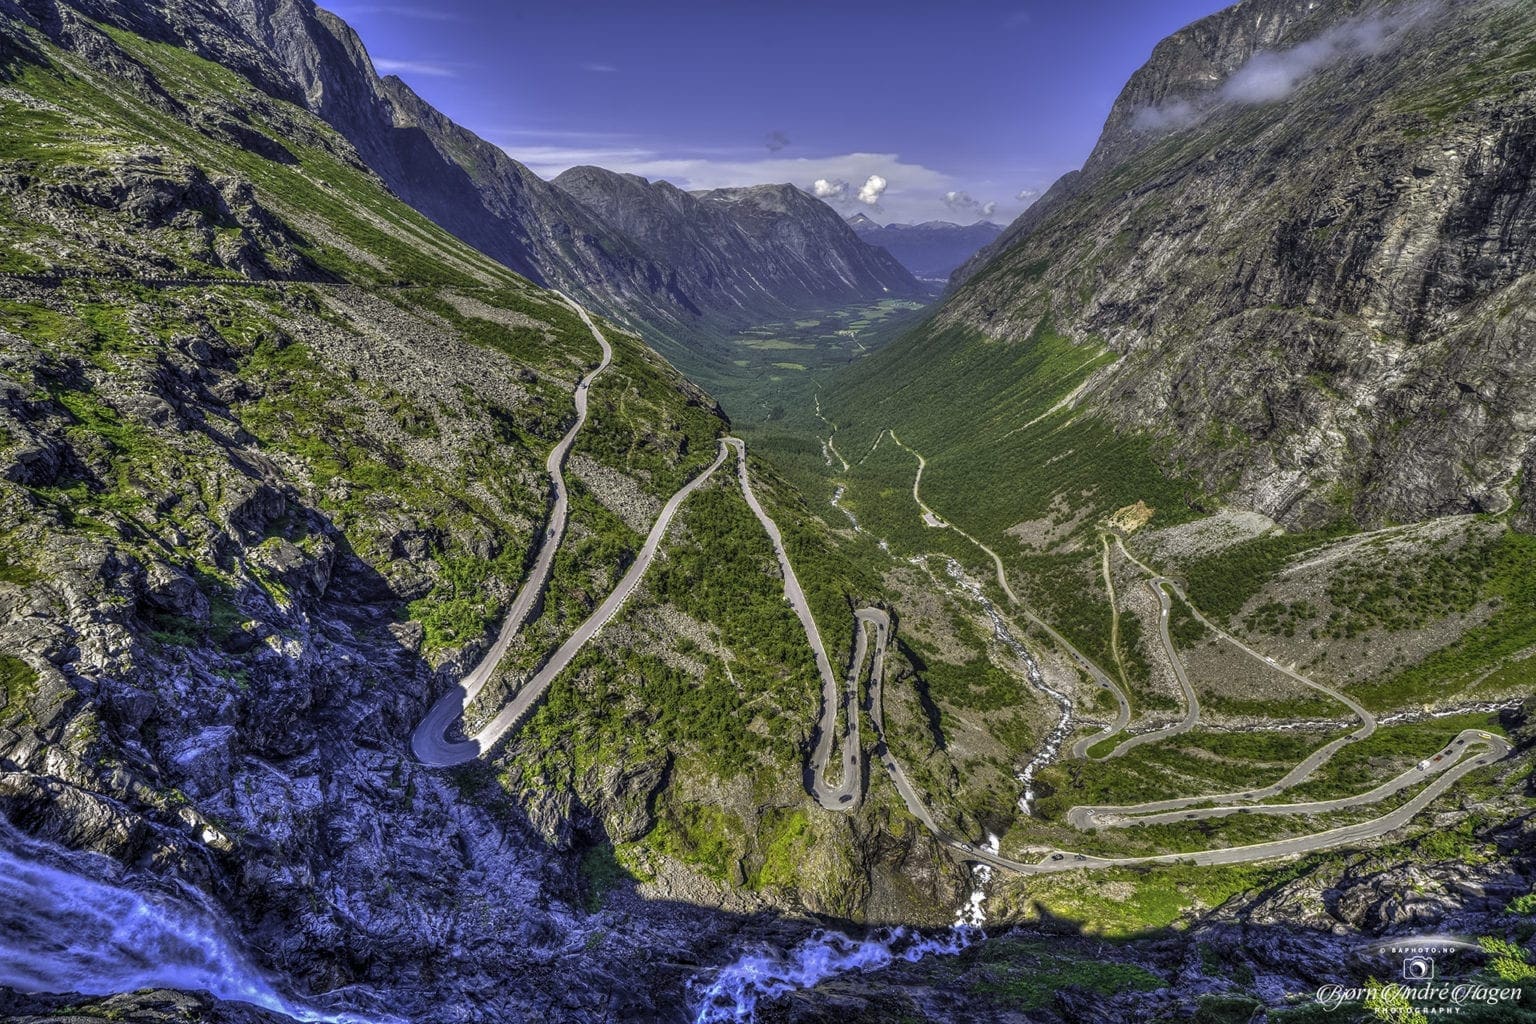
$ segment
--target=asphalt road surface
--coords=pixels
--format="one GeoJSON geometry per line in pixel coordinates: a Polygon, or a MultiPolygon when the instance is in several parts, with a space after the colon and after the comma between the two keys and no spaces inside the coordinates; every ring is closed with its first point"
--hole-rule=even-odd
{"type": "Polygon", "coordinates": [[[867,635],[861,624],[856,640],[856,650],[847,683],[842,689],[847,729],[843,740],[842,781],[834,785],[828,778],[826,770],[836,738],[839,698],[839,687],[818,628],[786,550],[780,530],[758,500],[752,488],[747,464],[745,443],[740,438],[729,437],[724,441],[736,449],[739,481],[745,499],[763,527],[773,547],[783,576],[785,596],[799,619],[813,651],[822,684],[822,703],[808,781],[811,793],[824,809],[852,812],[862,800],[862,751],[857,710],[857,682],[866,655],[867,635]]]}
{"type": "Polygon", "coordinates": [[[563,474],[564,462],[587,418],[590,384],[612,363],[612,347],[584,309],[563,293],[556,294],[580,316],[601,349],[600,364],[578,382],[573,396],[577,415],[574,423],[546,459],[546,470],[551,479],[553,499],[541,545],[532,567],[507,614],[496,639],[479,662],[458,684],[435,703],[413,734],[411,743],[415,756],[425,764],[439,766],[462,763],[476,758],[482,751],[483,732],[476,737],[457,742],[446,740],[447,731],[463,714],[486,685],[545,588],[568,518],[568,493],[563,474]]]}

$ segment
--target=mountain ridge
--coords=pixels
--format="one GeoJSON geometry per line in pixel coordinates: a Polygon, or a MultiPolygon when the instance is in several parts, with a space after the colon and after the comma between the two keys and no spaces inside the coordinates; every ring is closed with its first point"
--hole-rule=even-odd
{"type": "Polygon", "coordinates": [[[1517,479],[1529,494],[1533,453],[1522,439],[1531,376],[1509,358],[1529,329],[1520,312],[1529,261],[1517,240],[1531,231],[1531,212],[1519,196],[1532,151],[1524,121],[1532,102],[1514,6],[1497,0],[1446,5],[1432,23],[1408,17],[1378,52],[1343,47],[1299,76],[1287,94],[1257,103],[1225,99],[1176,124],[1134,129],[1134,113],[1151,100],[1178,104],[1190,68],[1241,67],[1262,44],[1348,36],[1363,18],[1418,11],[1417,5],[1340,4],[1315,9],[1278,0],[1244,3],[1180,33],[1127,85],[1094,155],[955,276],[956,292],[933,314],[932,332],[959,329],[990,344],[1017,345],[1048,324],[1088,350],[1104,344],[1116,362],[1096,372],[1072,403],[1125,430],[1164,438],[1163,466],[1182,466],[1203,484],[1294,526],[1349,518],[1368,524],[1466,511],[1506,511],[1517,479]],[[1265,356],[1265,338],[1285,338],[1284,347],[1265,356]],[[1235,43],[1226,28],[1248,26],[1235,43]],[[1453,57],[1452,40],[1471,56],[1453,57]]]}
{"type": "MultiPolygon", "coordinates": [[[[710,308],[715,296],[679,268],[657,262],[645,247],[615,232],[565,192],[427,103],[396,75],[379,77],[358,34],[340,18],[307,0],[249,0],[228,6],[205,0],[126,7],[101,0],[84,0],[79,9],[104,22],[181,46],[239,70],[270,95],[305,105],[355,145],[361,159],[398,195],[463,240],[531,280],[579,295],[609,314],[685,336],[709,328],[711,316],[729,319],[738,312],[742,296],[726,298],[719,309],[710,308]]],[[[874,282],[907,295],[919,290],[895,268],[880,265],[880,257],[855,257],[843,241],[832,249],[844,258],[828,281],[844,281],[848,288],[823,288],[822,302],[842,304],[869,297],[874,282]]],[[[48,18],[64,8],[47,0],[9,0],[20,10],[48,18]]],[[[802,203],[793,213],[825,224],[825,213],[802,203]]],[[[762,294],[758,300],[768,308],[783,308],[762,294]]]]}
{"type": "Polygon", "coordinates": [[[1005,228],[983,218],[967,225],[935,220],[912,224],[879,224],[861,212],[846,220],[861,238],[892,253],[913,274],[927,281],[947,279],[955,270],[996,239],[1005,228]]]}
{"type": "Polygon", "coordinates": [[[887,254],[860,241],[831,208],[791,184],[769,184],[688,192],[671,184],[589,166],[571,168],[553,179],[554,185],[654,262],[671,268],[678,292],[688,296],[700,316],[734,328],[781,318],[796,312],[888,297],[908,298],[921,292],[915,281],[887,254]]]}

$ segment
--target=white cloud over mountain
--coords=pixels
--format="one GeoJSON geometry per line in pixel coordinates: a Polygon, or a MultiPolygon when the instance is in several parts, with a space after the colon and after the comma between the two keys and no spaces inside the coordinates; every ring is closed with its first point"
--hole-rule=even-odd
{"type": "Polygon", "coordinates": [[[789,181],[847,214],[860,209],[878,210],[885,223],[951,219],[964,212],[971,221],[983,216],[1009,220],[1027,203],[988,204],[979,202],[966,211],[958,211],[944,200],[947,193],[966,194],[962,182],[937,169],[904,160],[899,154],[855,152],[814,157],[740,149],[730,150],[695,149],[682,156],[637,144],[632,137],[587,135],[569,132],[506,129],[487,133],[493,138],[500,136],[507,153],[546,179],[576,165],[595,165],[652,179],[665,179],[688,191],[789,181]]]}

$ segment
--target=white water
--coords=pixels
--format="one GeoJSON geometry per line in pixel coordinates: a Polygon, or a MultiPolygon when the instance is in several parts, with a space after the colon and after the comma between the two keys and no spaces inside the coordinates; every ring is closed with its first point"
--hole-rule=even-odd
{"type": "MultiPolygon", "coordinates": [[[[972,864],[972,888],[966,900],[956,912],[956,927],[981,929],[986,923],[985,902],[987,890],[993,875],[993,868],[989,864],[979,862],[972,864]]],[[[1000,838],[994,834],[988,833],[987,840],[983,845],[984,849],[993,854],[1000,853],[1000,838]]]]}
{"type": "Polygon", "coordinates": [[[63,862],[52,848],[23,838],[0,822],[0,985],[24,992],[108,995],[150,988],[208,991],[220,999],[250,1003],[303,1022],[330,1024],[372,1024],[397,1020],[321,1008],[284,996],[241,952],[209,912],[176,899],[139,891],[50,864],[63,862]]]}
{"type": "MultiPolygon", "coordinates": [[[[846,492],[846,488],[842,485],[838,485],[830,502],[831,506],[841,512],[849,521],[855,533],[866,533],[854,512],[841,504],[841,500],[846,492]]],[[[882,538],[877,538],[878,546],[889,555],[891,550],[888,542],[882,538]]]]}
{"type": "MultiPolygon", "coordinates": [[[[1018,807],[1025,815],[1032,815],[1035,796],[1034,779],[1038,771],[1055,759],[1072,730],[1074,705],[1068,696],[1052,687],[1046,682],[1037,662],[1027,648],[1014,637],[999,612],[984,592],[980,584],[968,576],[958,560],[945,556],[947,573],[968,596],[980,606],[991,622],[996,638],[1024,663],[1031,684],[1056,702],[1062,714],[1040,751],[1015,775],[1022,787],[1018,807]]],[[[855,514],[840,503],[847,489],[838,484],[830,501],[831,505],[846,516],[855,532],[865,532],[855,514]]],[[[915,565],[925,566],[927,555],[916,555],[907,560],[915,565]]],[[[891,550],[886,540],[878,539],[879,546],[888,554],[891,550]]]]}
{"type": "Polygon", "coordinates": [[[1041,748],[1016,776],[1024,790],[1017,806],[1026,814],[1031,814],[1035,796],[1034,779],[1038,770],[1054,760],[1072,729],[1074,706],[1067,695],[1053,688],[1046,682],[1037,662],[1025,646],[1012,635],[998,610],[986,596],[980,584],[968,576],[958,561],[947,558],[947,573],[983,610],[992,624],[996,638],[1016,655],[1025,666],[1031,684],[1056,702],[1061,712],[1061,717],[1041,748]]]}
{"type": "Polygon", "coordinates": [[[707,985],[696,979],[688,985],[697,1009],[694,1024],[749,1024],[756,1019],[757,1002],[813,986],[841,973],[878,971],[897,961],[916,962],[929,955],[954,955],[985,936],[977,928],[957,927],[938,937],[925,937],[906,928],[882,929],[860,940],[835,932],[819,931],[783,954],[762,950],[745,954],[726,967],[707,985]]]}

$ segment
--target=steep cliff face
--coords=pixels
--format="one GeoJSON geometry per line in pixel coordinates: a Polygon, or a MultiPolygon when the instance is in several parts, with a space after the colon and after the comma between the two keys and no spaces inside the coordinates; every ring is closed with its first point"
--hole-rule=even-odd
{"type": "MultiPolygon", "coordinates": [[[[919,287],[881,252],[861,252],[855,237],[827,235],[833,211],[808,199],[781,212],[805,219],[802,229],[823,236],[793,256],[771,251],[772,237],[743,247],[739,233],[722,237],[696,230],[634,239],[560,189],[538,177],[499,148],[446,118],[396,77],[379,78],[359,37],[345,22],[307,0],[240,0],[226,5],[203,0],[172,4],[123,5],[83,0],[76,7],[94,19],[185,48],[235,70],[270,95],[303,105],[341,133],[395,194],[464,241],[535,282],[576,294],[608,313],[684,336],[737,316],[744,306],[782,311],[801,301],[837,306],[885,294],[913,295],[919,287]],[[755,288],[747,283],[755,272],[769,285],[755,288]],[[773,284],[795,284],[778,297],[773,284]]],[[[42,17],[53,17],[50,3],[26,0],[42,17]]]]}
{"type": "MultiPolygon", "coordinates": [[[[211,9],[162,8],[152,39],[95,22],[70,5],[0,3],[0,554],[0,816],[84,877],[110,870],[112,884],[214,907],[260,962],[302,990],[350,989],[345,997],[413,1019],[632,1019],[683,1015],[687,965],[714,955],[743,920],[720,907],[873,913],[869,884],[910,856],[928,863],[928,919],[941,914],[963,872],[919,836],[893,854],[879,819],[818,821],[815,853],[830,865],[799,888],[784,860],[810,843],[800,768],[815,671],[760,531],[740,543],[752,514],[730,486],[696,496],[665,549],[667,588],[637,593],[531,724],[485,764],[451,774],[422,769],[406,741],[427,707],[480,657],[516,592],[548,516],[547,452],[572,423],[576,379],[599,359],[593,334],[567,305],[451,235],[392,194],[353,144],[302,105],[314,82],[282,99],[267,88],[279,73],[237,30],[214,46],[211,9]],[[165,42],[193,22],[220,64],[165,42]],[[765,740],[735,716],[738,678],[752,693],[765,740]],[[647,866],[643,881],[613,859],[620,843],[647,866]],[[708,621],[723,606],[754,626],[727,630],[708,621]]],[[[514,657],[540,659],[612,590],[664,501],[713,458],[724,423],[717,406],[639,340],[609,325],[614,361],[590,392],[591,414],[570,455],[571,516],[549,588],[514,657]]],[[[68,920],[5,898],[0,927],[7,970],[19,935],[66,935],[68,920]]],[[[0,848],[18,855],[7,826],[0,848]]]]}
{"type": "Polygon", "coordinates": [[[1295,525],[1348,516],[1365,523],[1509,508],[1518,480],[1529,481],[1536,400],[1530,272],[1536,207],[1529,198],[1536,136],[1536,27],[1522,3],[1479,0],[1444,4],[1242,3],[1165,41],[1123,92],[1092,158],[959,275],[966,285],[937,313],[932,332],[1005,353],[1045,324],[1090,348],[1106,345],[1114,361],[1097,370],[1072,400],[1080,412],[1159,439],[1164,468],[1180,468],[1210,490],[1295,525]]]}
{"type": "Polygon", "coordinates": [[[594,167],[578,167],[560,174],[553,183],[599,219],[613,236],[623,238],[673,274],[671,282],[693,311],[729,324],[757,323],[802,311],[883,298],[906,298],[919,294],[922,288],[890,255],[861,241],[828,206],[788,184],[687,193],[664,181],[655,182],[594,167]]]}

